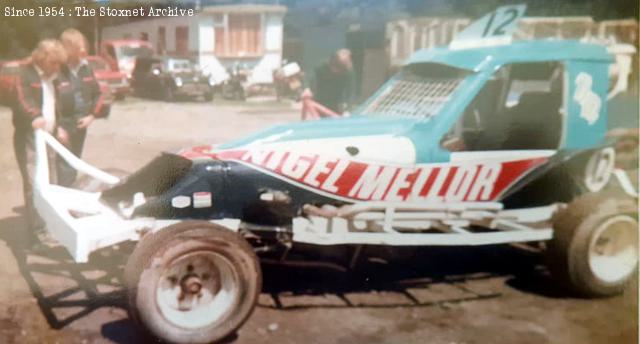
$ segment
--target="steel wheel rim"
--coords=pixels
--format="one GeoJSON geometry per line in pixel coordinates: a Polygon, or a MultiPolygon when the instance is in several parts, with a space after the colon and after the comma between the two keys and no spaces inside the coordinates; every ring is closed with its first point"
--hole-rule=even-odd
{"type": "Polygon", "coordinates": [[[172,262],[162,273],[156,287],[156,303],[163,317],[172,324],[187,329],[195,329],[213,325],[226,320],[233,312],[239,299],[240,291],[239,277],[231,261],[223,255],[209,251],[198,251],[180,257],[172,262]]]}
{"type": "Polygon", "coordinates": [[[605,221],[597,228],[592,237],[589,247],[589,266],[593,274],[599,279],[608,283],[616,283],[621,282],[628,278],[636,269],[638,258],[637,235],[638,225],[637,221],[629,215],[619,215],[610,218],[605,221]]]}

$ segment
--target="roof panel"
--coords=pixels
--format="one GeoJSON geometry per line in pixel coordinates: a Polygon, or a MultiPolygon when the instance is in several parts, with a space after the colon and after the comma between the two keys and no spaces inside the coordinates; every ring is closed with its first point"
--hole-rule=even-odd
{"type": "Polygon", "coordinates": [[[607,51],[606,47],[602,45],[563,40],[536,40],[532,41],[521,41],[506,45],[460,49],[454,50],[447,47],[439,47],[431,49],[420,50],[414,53],[404,65],[416,63],[439,63],[466,70],[479,71],[511,63],[569,60],[595,60],[605,62],[612,62],[613,58],[607,51]]]}

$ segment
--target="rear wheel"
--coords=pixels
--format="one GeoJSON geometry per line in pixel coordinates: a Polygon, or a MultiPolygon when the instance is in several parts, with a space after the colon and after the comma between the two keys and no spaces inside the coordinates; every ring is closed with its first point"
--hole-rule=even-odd
{"type": "Polygon", "coordinates": [[[246,320],[254,309],[261,287],[261,273],[259,264],[251,246],[238,234],[211,223],[194,221],[182,223],[168,227],[143,239],[130,258],[125,269],[125,278],[129,296],[130,316],[137,322],[153,337],[167,342],[184,343],[208,343],[218,341],[234,333],[246,320]]]}
{"type": "Polygon", "coordinates": [[[559,212],[554,219],[554,238],[550,243],[548,249],[548,264],[554,278],[561,282],[567,289],[587,297],[597,297],[615,295],[622,292],[637,270],[638,262],[638,235],[637,204],[634,200],[609,193],[592,193],[581,196],[569,204],[567,208],[559,212]]]}

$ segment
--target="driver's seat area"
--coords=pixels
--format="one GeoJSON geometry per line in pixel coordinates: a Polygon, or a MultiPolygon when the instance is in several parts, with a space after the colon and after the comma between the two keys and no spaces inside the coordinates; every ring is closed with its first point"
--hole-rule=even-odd
{"type": "Polygon", "coordinates": [[[535,149],[554,149],[558,147],[560,141],[562,124],[562,117],[560,111],[562,103],[561,92],[528,92],[522,94],[517,105],[506,110],[506,116],[504,117],[507,122],[507,138],[503,144],[503,149],[510,150],[535,149]]]}

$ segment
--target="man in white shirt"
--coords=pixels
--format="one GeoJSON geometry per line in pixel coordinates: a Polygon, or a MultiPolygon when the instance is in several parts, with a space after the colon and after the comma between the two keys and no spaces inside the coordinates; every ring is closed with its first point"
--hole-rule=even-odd
{"type": "Polygon", "coordinates": [[[56,101],[54,81],[58,74],[47,75],[37,64],[33,65],[41,79],[42,95],[42,116],[45,121],[43,129],[51,134],[56,126],[56,101]]]}
{"type": "MultiPolygon", "coordinates": [[[[59,75],[58,97],[60,114],[58,126],[68,135],[65,139],[69,148],[77,157],[81,156],[88,128],[94,119],[106,116],[104,95],[90,65],[86,61],[88,45],[85,36],[78,30],[71,28],[64,31],[59,38],[65,49],[68,57],[67,64],[62,66],[59,75]]],[[[72,186],[78,172],[64,160],[58,159],[58,181],[61,186],[72,186]]]]}
{"type": "MultiPolygon", "coordinates": [[[[66,52],[60,43],[56,40],[44,40],[39,43],[23,66],[15,86],[16,92],[16,98],[12,108],[13,112],[14,138],[14,150],[23,181],[23,191],[29,238],[33,243],[37,243],[36,231],[44,226],[33,205],[32,181],[35,168],[34,129],[43,129],[63,139],[62,133],[57,131],[58,114],[56,100],[55,80],[61,65],[66,62],[66,52]]],[[[55,168],[50,168],[52,173],[51,177],[55,182],[55,168]]]]}

